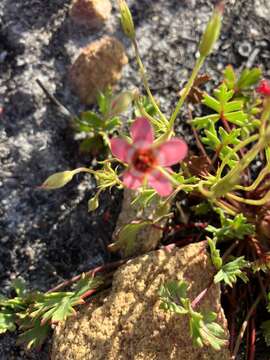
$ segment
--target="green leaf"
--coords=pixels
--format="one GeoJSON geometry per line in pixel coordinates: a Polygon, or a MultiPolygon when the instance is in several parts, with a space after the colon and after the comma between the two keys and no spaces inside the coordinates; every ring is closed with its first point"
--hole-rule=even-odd
{"type": "Polygon", "coordinates": [[[104,130],[108,133],[110,133],[116,130],[121,125],[121,121],[119,117],[113,117],[113,118],[106,121],[104,126],[104,130]]]}
{"type": "Polygon", "coordinates": [[[224,105],[232,98],[234,94],[234,90],[229,90],[224,82],[218,87],[218,88],[214,90],[214,96],[215,96],[217,100],[219,100],[221,107],[220,106],[220,111],[224,111],[224,105]]]}
{"type": "Polygon", "coordinates": [[[34,348],[40,348],[48,336],[50,332],[51,328],[49,324],[43,324],[42,326],[39,320],[35,320],[32,324],[32,327],[21,334],[19,336],[17,342],[18,346],[24,344],[28,350],[30,350],[34,348]]]}
{"type": "MultiPolygon", "coordinates": [[[[140,105],[142,106],[146,113],[153,117],[155,117],[157,114],[157,112],[155,108],[150,100],[147,96],[143,96],[145,97],[141,97],[139,101],[140,105]]],[[[143,116],[143,115],[140,111],[139,107],[136,107],[135,112],[135,116],[138,117],[143,116]]]]}
{"type": "Polygon", "coordinates": [[[167,282],[163,285],[161,287],[159,291],[159,295],[161,300],[160,308],[166,311],[170,311],[181,315],[189,313],[188,312],[188,310],[185,305],[186,305],[185,301],[183,301],[187,299],[187,290],[188,286],[186,282],[182,280],[178,281],[171,281],[167,282]]]}
{"type": "Polygon", "coordinates": [[[259,68],[254,68],[250,69],[244,69],[241,74],[239,80],[238,80],[236,85],[237,89],[242,90],[249,88],[252,86],[256,85],[259,81],[261,77],[262,73],[261,69],[259,68]]]}
{"type": "Polygon", "coordinates": [[[246,284],[249,280],[246,274],[241,270],[244,268],[248,268],[249,266],[249,262],[247,262],[244,258],[244,256],[240,256],[242,257],[235,258],[233,261],[229,262],[222,266],[222,267],[215,276],[214,278],[214,282],[217,283],[223,281],[228,285],[233,288],[233,284],[236,283],[238,277],[239,278],[243,280],[246,284]]]}
{"type": "Polygon", "coordinates": [[[269,320],[262,322],[261,328],[264,338],[265,342],[267,346],[270,346],[270,320],[269,320]]]}
{"type": "Polygon", "coordinates": [[[221,107],[220,102],[213,97],[208,95],[209,94],[205,93],[204,96],[202,103],[212,109],[218,113],[220,113],[221,109],[221,107]]]}
{"type": "Polygon", "coordinates": [[[231,65],[227,65],[224,72],[224,80],[229,90],[234,89],[236,82],[236,75],[232,66],[231,65]]]}
{"type": "Polygon", "coordinates": [[[70,316],[76,313],[74,307],[85,302],[80,298],[85,292],[89,290],[94,289],[94,286],[98,286],[98,284],[95,280],[87,278],[83,278],[78,284],[74,292],[60,292],[41,294],[39,299],[35,302],[31,316],[36,319],[41,317],[42,321],[42,324],[51,321],[52,323],[56,323],[64,321],[70,316]]]}
{"type": "Polygon", "coordinates": [[[211,114],[213,115],[209,115],[201,117],[197,117],[191,121],[192,126],[193,126],[198,130],[207,128],[207,130],[212,123],[216,123],[220,118],[219,114],[211,114]]]}
{"type": "Polygon", "coordinates": [[[248,124],[248,119],[247,114],[243,112],[243,102],[241,99],[233,100],[234,93],[233,89],[228,88],[226,82],[223,82],[218,88],[214,90],[214,97],[209,95],[205,93],[202,102],[211,109],[218,113],[218,117],[214,113],[214,118],[211,114],[212,119],[206,116],[195,119],[191,121],[192,125],[199,129],[206,128],[209,130],[209,125],[216,122],[220,119],[226,120],[230,122],[239,126],[243,126],[248,124]]]}
{"type": "Polygon", "coordinates": [[[220,251],[216,249],[216,242],[209,238],[207,238],[208,240],[208,244],[210,248],[211,259],[213,264],[218,271],[222,266],[223,262],[221,257],[220,255],[220,251]]]}
{"type": "Polygon", "coordinates": [[[16,322],[15,324],[16,318],[16,314],[12,311],[8,310],[0,309],[0,334],[2,334],[8,331],[12,332],[16,330],[16,322]]]}
{"type": "Polygon", "coordinates": [[[95,131],[98,131],[99,129],[103,129],[103,120],[94,112],[90,111],[86,111],[81,114],[81,121],[86,124],[90,127],[95,131]]]}
{"type": "Polygon", "coordinates": [[[216,313],[212,312],[205,314],[201,314],[195,311],[191,311],[190,322],[190,330],[194,345],[201,347],[204,345],[210,346],[217,351],[227,344],[227,341],[224,330],[219,324],[215,322],[217,316],[216,313]]]}
{"type": "Polygon", "coordinates": [[[254,234],[255,230],[254,225],[248,223],[246,218],[243,214],[239,214],[232,218],[225,216],[223,212],[219,210],[221,224],[221,228],[217,228],[209,224],[206,228],[207,231],[211,232],[218,241],[229,239],[243,239],[246,235],[250,235],[254,234]]]}
{"type": "Polygon", "coordinates": [[[108,90],[104,93],[100,92],[99,93],[97,97],[97,101],[99,108],[99,110],[102,115],[107,115],[105,114],[109,111],[110,105],[110,104],[112,93],[110,89],[106,89],[108,90]]]}
{"type": "Polygon", "coordinates": [[[237,111],[229,113],[224,113],[224,118],[228,121],[234,124],[239,126],[243,126],[247,124],[248,119],[246,114],[242,111],[237,111]]]}
{"type": "Polygon", "coordinates": [[[156,191],[153,189],[142,189],[136,196],[132,202],[130,204],[136,207],[141,208],[149,206],[152,201],[158,196],[155,195],[157,195],[156,191]]]}
{"type": "MultiPolygon", "coordinates": [[[[223,110],[225,114],[228,113],[236,111],[238,111],[242,110],[243,106],[243,102],[240,100],[233,100],[235,101],[231,101],[225,104],[223,110]]],[[[226,115],[225,116],[226,118],[226,115]]]]}

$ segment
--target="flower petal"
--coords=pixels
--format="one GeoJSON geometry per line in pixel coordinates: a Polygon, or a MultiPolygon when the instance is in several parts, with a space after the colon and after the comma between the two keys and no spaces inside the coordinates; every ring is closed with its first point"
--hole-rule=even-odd
{"type": "Polygon", "coordinates": [[[130,133],[134,143],[137,148],[146,148],[153,143],[154,139],[154,134],[153,129],[151,125],[147,119],[142,117],[138,117],[140,118],[136,118],[131,127],[130,133]]]}
{"type": "Polygon", "coordinates": [[[114,138],[110,140],[111,144],[111,151],[114,156],[124,162],[128,162],[129,158],[130,158],[129,154],[133,147],[124,140],[120,138],[114,138]]]}
{"type": "Polygon", "coordinates": [[[171,182],[159,171],[158,170],[154,170],[153,172],[148,175],[148,181],[149,185],[155,189],[161,197],[162,196],[166,196],[170,195],[173,189],[171,182]]]}
{"type": "Polygon", "coordinates": [[[184,159],[187,154],[188,150],[187,144],[183,140],[176,138],[172,138],[172,139],[160,145],[156,150],[159,163],[159,165],[164,166],[170,166],[179,162],[184,159]]]}
{"type": "Polygon", "coordinates": [[[136,189],[142,185],[143,181],[143,177],[139,177],[135,175],[134,171],[131,170],[133,169],[130,169],[125,172],[123,176],[123,182],[126,187],[132,189],[136,189]]]}

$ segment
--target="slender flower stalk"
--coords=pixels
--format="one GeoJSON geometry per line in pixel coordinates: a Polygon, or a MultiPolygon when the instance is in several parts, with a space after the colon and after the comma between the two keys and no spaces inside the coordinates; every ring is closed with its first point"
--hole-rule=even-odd
{"type": "Polygon", "coordinates": [[[199,72],[205,60],[205,56],[200,56],[196,62],[190,78],[182,93],[180,98],[173,113],[172,114],[169,121],[169,132],[170,134],[173,130],[174,124],[177,117],[190,91],[199,72]]]}
{"type": "Polygon", "coordinates": [[[138,45],[136,39],[133,39],[132,42],[134,49],[136,59],[140,72],[141,77],[144,85],[144,87],[150,100],[156,111],[159,115],[162,120],[163,120],[164,124],[167,124],[168,122],[167,118],[165,116],[160,109],[150,89],[149,83],[147,77],[146,71],[140,56],[138,45]]]}

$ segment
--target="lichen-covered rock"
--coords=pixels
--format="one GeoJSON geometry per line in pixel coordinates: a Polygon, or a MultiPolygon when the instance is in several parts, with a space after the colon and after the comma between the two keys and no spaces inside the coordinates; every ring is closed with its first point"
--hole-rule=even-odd
{"type": "Polygon", "coordinates": [[[96,97],[99,91],[104,91],[107,87],[115,84],[121,77],[121,72],[123,67],[128,61],[123,45],[114,37],[105,36],[101,39],[92,43],[83,49],[71,68],[70,73],[70,79],[73,87],[83,103],[88,104],[94,103],[96,101],[96,97]]]}
{"type": "Polygon", "coordinates": [[[70,15],[73,20],[77,23],[88,27],[93,28],[101,26],[109,17],[111,13],[112,7],[110,0],[73,0],[70,11],[70,15]]]}
{"type": "MultiPolygon", "coordinates": [[[[158,293],[161,283],[171,279],[186,279],[190,284],[189,294],[192,299],[201,292],[209,282],[214,271],[211,265],[205,250],[205,243],[196,243],[181,249],[175,249],[170,253],[163,250],[155,251],[132,260],[118,270],[115,275],[111,292],[103,299],[99,298],[74,318],[70,319],[64,324],[57,327],[54,336],[52,356],[52,360],[181,360],[230,360],[229,349],[223,348],[219,353],[208,347],[201,348],[193,348],[189,333],[189,327],[187,319],[159,309],[160,303],[158,293]]],[[[211,310],[217,312],[219,322],[226,330],[226,321],[220,303],[220,290],[218,285],[213,285],[200,305],[200,309],[211,310]]]]}

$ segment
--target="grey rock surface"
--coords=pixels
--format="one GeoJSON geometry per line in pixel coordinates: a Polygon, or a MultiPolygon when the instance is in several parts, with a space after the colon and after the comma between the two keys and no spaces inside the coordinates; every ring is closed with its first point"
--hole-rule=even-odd
{"type": "MultiPolygon", "coordinates": [[[[90,164],[91,160],[78,154],[78,144],[75,140],[68,119],[59,113],[35,83],[35,79],[39,78],[53,94],[77,114],[82,108],[77,98],[71,93],[67,78],[68,69],[81,47],[105,34],[114,35],[124,42],[131,64],[125,68],[119,88],[142,87],[129,41],[122,36],[114,6],[112,17],[98,33],[74,27],[68,16],[70,0],[1,0],[0,5],[0,105],[5,109],[0,121],[0,291],[8,294],[10,282],[16,276],[22,276],[32,288],[48,289],[62,279],[109,260],[105,247],[110,240],[119,208],[121,194],[104,195],[101,208],[91,215],[87,214],[87,200],[94,194],[95,184],[89,176],[78,176],[73,183],[62,190],[54,192],[43,192],[36,188],[53,172],[90,164]]],[[[163,109],[167,113],[176,100],[176,94],[183,85],[193,65],[198,41],[209,16],[214,0],[129,0],[133,12],[142,57],[148,71],[151,86],[163,109]]],[[[269,20],[260,17],[253,0],[228,1],[221,38],[215,50],[204,67],[211,75],[215,82],[226,64],[230,63],[239,68],[246,65],[260,65],[266,76],[270,76],[269,20]],[[239,47],[245,40],[251,44],[251,53],[248,58],[239,55],[239,47]]],[[[27,355],[15,346],[14,336],[5,335],[0,337],[0,360],[18,359],[49,359],[45,349],[40,353],[27,355]]],[[[192,138],[183,112],[178,130],[190,143],[192,138]]]]}
{"type": "Polygon", "coordinates": [[[270,2],[267,0],[255,0],[255,11],[258,16],[263,18],[269,21],[270,17],[270,2]]]}

